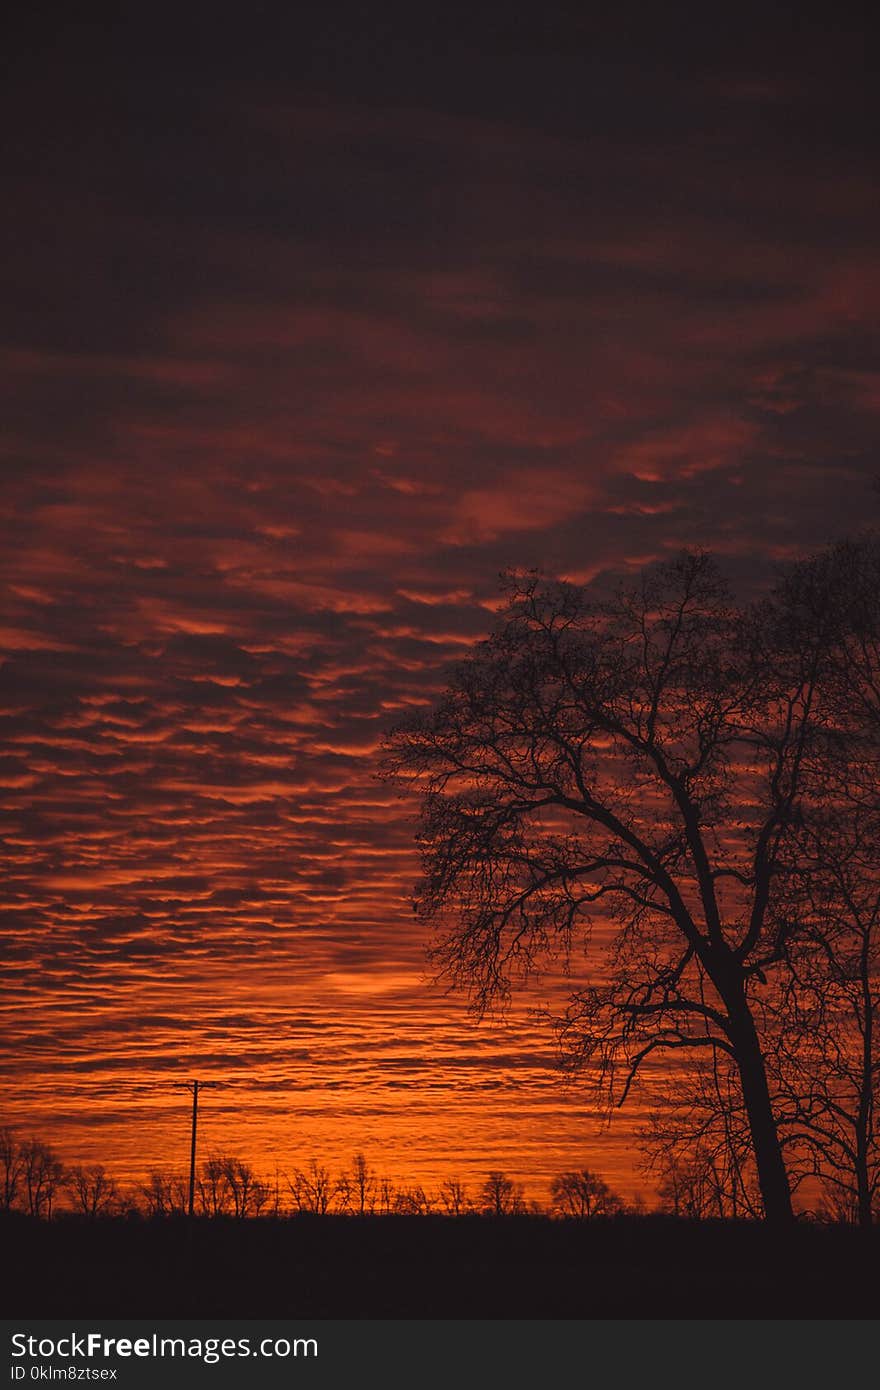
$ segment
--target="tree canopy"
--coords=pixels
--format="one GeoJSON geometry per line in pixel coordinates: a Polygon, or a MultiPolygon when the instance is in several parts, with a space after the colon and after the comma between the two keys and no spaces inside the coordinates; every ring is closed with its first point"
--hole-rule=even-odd
{"type": "Polygon", "coordinates": [[[416,909],[439,928],[432,954],[440,973],[468,990],[478,1010],[507,997],[513,984],[588,942],[597,926],[615,928],[606,958],[588,965],[561,1025],[570,1061],[593,1064],[608,1096],[622,1102],[649,1056],[687,1054],[726,1059],[739,1079],[766,1217],[783,1222],[791,1217],[791,1198],[761,1036],[767,1006],[789,966],[800,923],[791,901],[792,868],[809,808],[823,801],[823,777],[832,743],[841,748],[842,710],[855,707],[839,676],[842,634],[850,641],[856,623],[845,580],[854,558],[839,550],[821,565],[802,566],[760,604],[735,606],[711,557],[694,551],[648,570],[609,600],[594,600],[584,588],[530,574],[508,578],[508,602],[493,633],[460,664],[435,709],[417,713],[394,732],[389,743],[389,774],[421,794],[419,841],[424,869],[416,909]]]}

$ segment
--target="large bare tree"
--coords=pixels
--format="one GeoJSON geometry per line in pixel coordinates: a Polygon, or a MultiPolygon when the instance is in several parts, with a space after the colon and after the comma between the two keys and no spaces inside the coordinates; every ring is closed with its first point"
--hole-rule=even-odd
{"type": "Polygon", "coordinates": [[[877,1122],[880,1075],[880,814],[852,804],[842,791],[836,809],[803,825],[798,870],[800,907],[797,939],[790,952],[791,982],[780,1000],[779,1046],[776,1059],[779,1091],[793,1116],[792,1135],[801,1153],[808,1155],[813,1173],[831,1193],[835,1210],[848,1210],[861,1225],[870,1225],[880,1197],[880,1135],[877,1122]]]}
{"type": "Polygon", "coordinates": [[[795,924],[790,914],[772,910],[776,883],[798,820],[806,759],[817,723],[831,625],[813,611],[809,624],[793,622],[784,595],[745,613],[732,606],[712,560],[701,553],[685,553],[601,603],[567,583],[515,577],[495,631],[460,664],[437,707],[409,718],[390,738],[388,773],[421,794],[420,844],[424,865],[416,909],[439,928],[433,955],[440,975],[467,989],[478,1011],[508,996],[513,983],[560,959],[584,972],[562,1026],[570,1059],[596,1065],[607,1094],[622,1103],[649,1057],[722,1054],[731,1060],[741,1089],[765,1217],[781,1225],[792,1218],[791,1194],[760,1036],[764,1001],[775,989],[795,924]],[[609,946],[604,958],[574,953],[598,927],[609,946]]]}
{"type": "Polygon", "coordinates": [[[789,950],[790,982],[780,1001],[779,1083],[793,1118],[793,1134],[811,1158],[815,1175],[831,1190],[837,1210],[849,1208],[861,1225],[870,1225],[880,1196],[880,1137],[877,1120],[880,1079],[880,538],[867,533],[794,566],[784,586],[785,609],[812,629],[816,614],[833,616],[833,631],[823,674],[823,729],[807,760],[807,782],[777,909],[798,919],[789,950]]]}

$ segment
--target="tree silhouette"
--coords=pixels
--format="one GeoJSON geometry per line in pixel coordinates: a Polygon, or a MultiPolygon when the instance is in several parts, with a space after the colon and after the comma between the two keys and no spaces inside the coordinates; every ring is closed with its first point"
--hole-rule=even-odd
{"type": "MultiPolygon", "coordinates": [[[[208,1157],[201,1166],[198,1176],[199,1206],[202,1214],[213,1217],[231,1215],[238,1219],[259,1215],[270,1201],[272,1194],[270,1185],[258,1176],[250,1164],[235,1155],[216,1154],[208,1157]]],[[[176,1188],[171,1195],[176,1198],[176,1188]]]]}
{"type": "Polygon", "coordinates": [[[292,1178],[287,1180],[297,1212],[326,1215],[340,1197],[346,1198],[347,1192],[345,1183],[332,1177],[330,1170],[313,1158],[309,1162],[305,1170],[296,1169],[292,1178]]]}
{"type": "Polygon", "coordinates": [[[394,1185],[390,1179],[386,1177],[382,1177],[379,1181],[378,1210],[384,1215],[390,1214],[395,1208],[395,1199],[396,1195],[394,1185]]]}
{"type": "Polygon", "coordinates": [[[350,1191],[350,1204],[352,1211],[359,1215],[371,1214],[375,1211],[378,1189],[376,1174],[370,1168],[363,1153],[359,1152],[354,1157],[350,1173],[347,1177],[350,1191]]]}
{"type": "Polygon", "coordinates": [[[493,1170],[488,1175],[481,1188],[482,1209],[486,1215],[503,1216],[522,1214],[526,1211],[523,1186],[510,1179],[501,1171],[493,1170]]]}
{"type": "Polygon", "coordinates": [[[20,1195],[24,1170],[24,1157],[21,1146],[13,1129],[5,1125],[0,1130],[0,1210],[9,1211],[14,1208],[20,1195]]]}
{"type": "Polygon", "coordinates": [[[156,1217],[177,1216],[185,1215],[188,1209],[188,1181],[183,1175],[167,1173],[157,1170],[152,1170],[146,1182],[140,1185],[140,1194],[149,1214],[156,1217]]]}
{"type": "Polygon", "coordinates": [[[401,1188],[395,1194],[393,1209],[398,1215],[428,1215],[433,1210],[434,1200],[419,1183],[401,1188]]]}
{"type": "Polygon", "coordinates": [[[90,1219],[109,1214],[118,1209],[120,1196],[116,1182],[106,1171],[102,1164],[86,1165],[75,1165],[66,1171],[65,1184],[69,1192],[75,1209],[90,1219]]]}
{"type": "Polygon", "coordinates": [[[452,1178],[443,1181],[440,1188],[439,1197],[442,1208],[447,1215],[454,1216],[460,1216],[474,1210],[469,1197],[466,1185],[457,1178],[452,1178]]]}
{"type": "Polygon", "coordinates": [[[677,1217],[689,1220],[700,1220],[709,1217],[722,1217],[726,1215],[726,1193],[713,1158],[707,1156],[698,1148],[685,1157],[672,1150],[668,1155],[658,1187],[661,1210],[677,1217]]]}
{"type": "Polygon", "coordinates": [[[729,1060],[721,1055],[692,1067],[687,1078],[669,1077],[656,1089],[660,1102],[637,1132],[637,1140],[643,1156],[640,1166],[645,1173],[655,1174],[664,1209],[676,1215],[742,1218],[760,1215],[760,1200],[748,1122],[736,1073],[729,1060]]]}
{"type": "Polygon", "coordinates": [[[614,1215],[623,1211],[623,1202],[601,1177],[587,1168],[563,1173],[551,1181],[552,1210],[558,1215],[584,1219],[614,1215]]]}
{"type": "Polygon", "coordinates": [[[259,1215],[271,1199],[271,1190],[268,1184],[259,1178],[251,1166],[241,1158],[232,1156],[223,1156],[220,1161],[223,1176],[232,1206],[232,1214],[238,1219],[259,1215]]]}
{"type": "Polygon", "coordinates": [[[202,1214],[211,1217],[223,1216],[230,1213],[232,1208],[232,1195],[230,1191],[223,1157],[219,1155],[211,1155],[202,1163],[197,1176],[197,1187],[199,1207],[202,1214]]]}
{"type": "MultiPolygon", "coordinates": [[[[817,1177],[826,1191],[820,1207],[868,1225],[876,1214],[880,1177],[876,1115],[880,1066],[877,1025],[880,996],[880,540],[868,535],[835,546],[790,568],[777,595],[777,657],[794,661],[823,632],[820,679],[810,738],[805,742],[800,794],[786,846],[779,859],[770,914],[780,923],[783,948],[776,990],[763,993],[761,1027],[779,1132],[793,1183],[817,1177]]],[[[684,1087],[679,1079],[664,1087],[664,1104],[640,1135],[649,1169],[656,1169],[673,1195],[687,1176],[690,1208],[755,1214],[748,1124],[724,1057],[717,1053],[684,1087]]]]}
{"type": "Polygon", "coordinates": [[[870,1225],[880,1190],[880,1153],[876,1119],[880,1051],[876,1035],[880,1014],[880,825],[875,814],[839,810],[824,817],[812,817],[799,834],[801,854],[797,870],[799,915],[798,932],[790,953],[791,979],[779,1005],[777,1028],[778,1045],[772,1070],[787,1112],[799,1159],[825,1187],[833,1189],[833,1205],[852,1212],[861,1225],[870,1225]]]}
{"type": "Polygon", "coordinates": [[[468,989],[478,1011],[508,997],[513,979],[530,975],[589,939],[594,920],[615,921],[618,928],[604,973],[595,970],[573,995],[560,1032],[570,1066],[594,1065],[610,1099],[622,1103],[648,1057],[719,1052],[731,1058],[740,1084],[766,1219],[783,1224],[792,1218],[791,1195],[760,1037],[762,998],[774,990],[794,923],[772,909],[776,879],[792,839],[831,628],[830,615],[816,612],[796,644],[778,639],[789,618],[785,593],[746,613],[732,607],[713,563],[703,554],[685,553],[672,563],[651,569],[607,603],[592,602],[581,588],[532,576],[510,581],[509,601],[494,634],[461,663],[435,710],[416,714],[390,737],[387,773],[421,793],[423,878],[416,908],[440,927],[433,955],[439,974],[468,989]]]}
{"type": "Polygon", "coordinates": [[[22,1171],[22,1183],[28,1211],[31,1216],[51,1219],[57,1193],[63,1184],[65,1176],[64,1166],[50,1146],[37,1138],[31,1138],[21,1147],[22,1171]]]}
{"type": "Polygon", "coordinates": [[[779,1081],[787,1099],[798,1141],[812,1158],[812,1172],[833,1190],[836,1207],[854,1211],[861,1225],[870,1225],[880,1189],[880,1145],[876,1119],[880,1068],[880,539],[867,536],[841,544],[794,568],[786,583],[788,609],[812,626],[816,613],[832,612],[835,634],[826,659],[823,735],[807,763],[807,785],[783,880],[789,892],[779,895],[779,910],[797,919],[788,954],[790,981],[780,1005],[779,1081]]]}

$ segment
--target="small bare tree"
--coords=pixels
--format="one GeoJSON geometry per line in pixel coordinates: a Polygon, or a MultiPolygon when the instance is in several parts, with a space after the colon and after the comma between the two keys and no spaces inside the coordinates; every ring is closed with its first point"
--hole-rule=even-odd
{"type": "Polygon", "coordinates": [[[157,1217],[182,1216],[188,1212],[188,1182],[183,1176],[156,1170],[152,1170],[146,1182],[140,1185],[140,1195],[149,1215],[157,1217]]]}
{"type": "Polygon", "coordinates": [[[31,1138],[21,1147],[23,1187],[28,1211],[32,1217],[51,1219],[57,1195],[64,1182],[65,1172],[63,1164],[49,1145],[36,1138],[31,1138]]]}
{"type": "Polygon", "coordinates": [[[373,1213],[376,1208],[378,1193],[377,1175],[370,1168],[363,1153],[359,1152],[354,1157],[348,1179],[350,1198],[349,1202],[350,1208],[355,1214],[364,1215],[373,1213]]]}
{"type": "Polygon", "coordinates": [[[222,1155],[211,1155],[202,1163],[198,1176],[197,1185],[199,1208],[202,1214],[213,1218],[230,1214],[232,1210],[232,1194],[230,1190],[226,1169],[226,1161],[222,1155]]]}
{"type": "Polygon", "coordinates": [[[439,1197],[442,1208],[447,1215],[454,1216],[460,1216],[473,1211],[473,1205],[468,1194],[466,1185],[457,1178],[446,1179],[441,1185],[439,1197]]]}
{"type": "Polygon", "coordinates": [[[267,1183],[260,1179],[248,1163],[240,1158],[232,1156],[223,1156],[220,1161],[223,1175],[232,1208],[232,1213],[238,1220],[259,1215],[270,1200],[271,1191],[267,1183]]]}
{"type": "Polygon", "coordinates": [[[527,1209],[523,1186],[516,1183],[499,1170],[493,1170],[488,1175],[481,1188],[481,1207],[485,1215],[504,1216],[526,1213],[527,1209]]]}
{"type": "Polygon", "coordinates": [[[22,1148],[13,1129],[9,1127],[2,1127],[0,1131],[0,1210],[9,1211],[15,1207],[20,1199],[24,1169],[24,1157],[22,1148]]]}
{"type": "Polygon", "coordinates": [[[396,1196],[396,1189],[394,1183],[388,1177],[382,1177],[379,1181],[377,1209],[384,1215],[388,1215],[395,1210],[396,1196]]]}
{"type": "Polygon", "coordinates": [[[305,1170],[296,1169],[288,1182],[295,1208],[298,1212],[320,1215],[327,1215],[345,1192],[345,1185],[337,1178],[333,1178],[329,1170],[312,1157],[305,1170]]]}
{"type": "Polygon", "coordinates": [[[65,1183],[75,1210],[90,1219],[112,1214],[120,1209],[120,1194],[117,1184],[101,1164],[85,1165],[77,1165],[67,1170],[65,1183]]]}
{"type": "Polygon", "coordinates": [[[562,1173],[551,1181],[552,1210],[556,1215],[583,1219],[612,1216],[620,1213],[624,1207],[623,1200],[614,1193],[604,1179],[587,1168],[562,1173]]]}
{"type": "Polygon", "coordinates": [[[396,1192],[394,1204],[394,1213],[401,1215],[428,1215],[434,1208],[434,1200],[420,1184],[401,1188],[396,1192]]]}

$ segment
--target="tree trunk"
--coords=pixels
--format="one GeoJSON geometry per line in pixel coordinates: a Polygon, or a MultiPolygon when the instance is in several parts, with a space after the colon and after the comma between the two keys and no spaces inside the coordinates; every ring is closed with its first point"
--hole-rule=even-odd
{"type": "Polygon", "coordinates": [[[782,1154],[777,1127],[771,1103],[765,1063],[752,1016],[740,985],[733,999],[727,998],[731,1032],[755,1157],[765,1218],[768,1224],[780,1227],[790,1224],[794,1218],[789,1180],[782,1154]]]}

